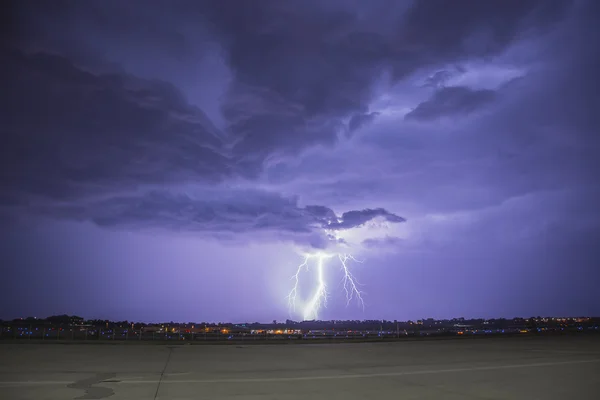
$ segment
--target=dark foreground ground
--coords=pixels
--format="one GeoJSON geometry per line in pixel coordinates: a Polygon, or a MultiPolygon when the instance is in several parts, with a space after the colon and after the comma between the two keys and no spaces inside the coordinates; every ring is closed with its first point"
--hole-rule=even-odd
{"type": "Polygon", "coordinates": [[[228,346],[76,345],[4,344],[0,346],[0,398],[13,400],[28,399],[120,399],[133,400],[234,399],[238,400],[259,399],[289,400],[294,399],[437,399],[600,399],[600,341],[598,337],[526,337],[478,340],[422,341],[387,343],[228,346]]]}

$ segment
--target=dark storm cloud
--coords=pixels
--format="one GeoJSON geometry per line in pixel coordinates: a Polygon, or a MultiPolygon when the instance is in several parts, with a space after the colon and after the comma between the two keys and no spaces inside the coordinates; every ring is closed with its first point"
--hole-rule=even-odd
{"type": "Polygon", "coordinates": [[[467,87],[445,87],[436,91],[430,99],[421,103],[413,110],[405,115],[405,119],[422,120],[433,120],[441,117],[457,115],[467,115],[484,107],[494,101],[496,97],[496,91],[484,89],[478,90],[474,90],[467,87]]]}
{"type": "Polygon", "coordinates": [[[96,2],[91,4],[65,0],[50,9],[45,2],[10,3],[15,23],[8,28],[10,45],[2,47],[2,113],[3,124],[2,173],[0,180],[3,190],[44,196],[61,197],[101,192],[108,193],[146,183],[218,180],[237,172],[254,179],[267,159],[297,153],[314,144],[333,144],[341,133],[358,129],[377,115],[369,110],[373,84],[387,71],[396,81],[426,66],[451,63],[464,58],[494,54],[506,48],[521,31],[533,31],[556,20],[567,2],[543,1],[444,1],[416,2],[409,7],[391,6],[390,2],[325,4],[316,1],[298,2],[261,1],[257,2],[211,1],[189,2],[96,2]],[[208,42],[217,43],[233,77],[221,105],[226,123],[225,134],[219,133],[200,109],[190,106],[176,87],[166,83],[178,73],[176,65],[186,64],[192,51],[203,53],[208,42]],[[135,58],[137,54],[152,55],[152,60],[170,60],[172,69],[157,69],[164,81],[137,78],[134,71],[98,75],[93,67],[119,64],[125,57],[135,58]]]}
{"type": "Polygon", "coordinates": [[[310,232],[311,224],[317,221],[297,206],[296,200],[292,198],[285,198],[277,194],[253,191],[214,193],[207,192],[196,198],[186,194],[176,194],[165,191],[155,191],[140,195],[125,195],[86,204],[51,208],[44,211],[64,219],[73,217],[84,220],[90,220],[101,226],[112,227],[162,228],[187,231],[230,232],[237,233],[269,229],[293,232],[310,232]]]}
{"type": "Polygon", "coordinates": [[[366,125],[370,124],[380,114],[377,112],[370,112],[372,113],[355,114],[352,116],[348,124],[348,130],[350,134],[366,125]]]}
{"type": "Polygon", "coordinates": [[[338,222],[335,222],[328,225],[328,229],[339,230],[343,230],[361,226],[374,219],[380,217],[389,222],[396,223],[405,222],[406,220],[381,208],[375,209],[367,209],[344,212],[338,222]]]}
{"type": "Polygon", "coordinates": [[[227,61],[233,72],[236,84],[225,102],[225,110],[249,89],[256,97],[265,96],[264,104],[270,104],[273,97],[278,98],[274,110],[285,105],[285,118],[276,112],[254,111],[250,102],[244,108],[246,114],[240,126],[238,113],[229,113],[231,131],[239,138],[235,150],[244,154],[257,148],[293,151],[312,143],[332,143],[340,132],[340,119],[350,117],[355,119],[350,130],[357,128],[368,119],[372,84],[385,71],[391,71],[394,80],[402,79],[422,67],[459,60],[465,57],[492,55],[504,50],[521,31],[539,29],[559,19],[568,2],[562,1],[447,1],[415,2],[405,14],[388,7],[391,3],[377,2],[371,6],[342,2],[339,7],[330,7],[314,2],[283,2],[235,3],[209,0],[204,12],[225,50],[227,61]],[[331,123],[324,129],[306,129],[307,126],[323,126],[323,118],[331,123]]]}
{"type": "Polygon", "coordinates": [[[324,206],[314,205],[304,207],[306,211],[317,220],[320,222],[321,226],[329,230],[344,230],[359,227],[376,218],[382,218],[388,222],[395,223],[405,222],[405,219],[389,212],[383,208],[356,210],[345,212],[339,217],[331,209],[324,206]]]}
{"type": "MultiPolygon", "coordinates": [[[[340,217],[336,217],[333,221],[327,217],[324,219],[319,219],[323,228],[329,230],[344,230],[361,227],[367,223],[376,219],[380,218],[390,223],[399,223],[406,222],[406,219],[390,212],[382,208],[378,208],[374,209],[355,210],[344,212],[340,217]]],[[[336,215],[332,211],[330,214],[336,215]]]]}
{"type": "Polygon", "coordinates": [[[308,213],[314,217],[320,220],[324,221],[325,225],[332,222],[337,221],[337,216],[333,210],[327,207],[318,205],[309,205],[305,207],[305,208],[308,213]]]}
{"type": "Polygon", "coordinates": [[[379,217],[391,223],[404,223],[405,219],[380,208],[345,212],[339,217],[328,207],[316,205],[300,207],[296,198],[283,197],[279,194],[254,190],[228,190],[226,191],[206,191],[196,196],[185,194],[175,194],[165,191],[155,191],[140,195],[121,196],[97,201],[39,208],[38,212],[58,218],[88,220],[100,226],[121,228],[164,229],[187,232],[234,233],[248,233],[264,231],[273,231],[292,234],[322,233],[326,230],[344,230],[359,227],[379,217]]]}
{"type": "Polygon", "coordinates": [[[166,82],[143,80],[128,75],[108,74],[98,75],[79,68],[61,56],[39,53],[30,55],[14,49],[4,49],[0,55],[4,73],[0,77],[4,89],[0,110],[3,140],[0,183],[5,191],[26,192],[55,197],[71,196],[87,191],[110,191],[125,185],[165,182],[171,180],[184,181],[193,175],[194,179],[216,180],[228,173],[228,160],[223,151],[223,139],[201,110],[189,105],[176,88],[166,82]]]}
{"type": "Polygon", "coordinates": [[[39,315],[40,305],[63,312],[76,306],[89,316],[133,302],[154,319],[177,310],[193,318],[255,320],[250,310],[264,309],[264,318],[287,318],[278,306],[287,272],[274,266],[294,266],[282,240],[304,248],[367,252],[370,268],[356,271],[371,289],[365,315],[337,309],[333,297],[329,317],[416,319],[423,315],[492,317],[491,313],[579,315],[598,312],[599,219],[597,186],[600,158],[599,1],[509,0],[376,0],[216,1],[163,0],[43,1],[10,1],[1,16],[0,192],[0,264],[8,269],[4,304],[9,304],[15,293],[41,293],[23,301],[18,314],[39,315]],[[453,115],[430,124],[402,121],[406,110],[423,102],[430,115],[453,115]],[[482,88],[497,88],[497,98],[474,110],[478,118],[458,119],[482,88]],[[215,298],[235,298],[228,312],[220,300],[211,313],[198,315],[198,302],[210,303],[215,298]],[[411,221],[405,229],[395,229],[402,218],[366,205],[405,210],[411,221]],[[177,304],[153,303],[162,292],[178,293],[177,304]],[[226,249],[208,238],[244,245],[226,249]],[[115,287],[122,297],[106,296],[106,287],[115,287]],[[223,290],[242,294],[242,308],[236,296],[222,296],[223,290]],[[502,87],[502,83],[518,74],[522,79],[502,87]],[[299,201],[279,193],[300,193],[299,201]],[[462,94],[447,86],[466,86],[462,94]],[[559,190],[566,198],[550,200],[559,190]],[[398,308],[397,303],[409,301],[411,307],[398,308]],[[361,133],[360,122],[372,125],[361,133]],[[447,95],[450,107],[438,98],[447,95]]]}
{"type": "Polygon", "coordinates": [[[303,105],[291,103],[269,88],[262,88],[234,85],[230,91],[227,103],[222,107],[223,115],[229,122],[228,130],[233,140],[233,155],[241,173],[252,178],[256,177],[262,168],[263,161],[271,155],[282,153],[296,155],[305,148],[307,142],[316,143],[333,143],[335,135],[330,134],[344,131],[343,121],[316,116],[310,120],[303,116],[303,105]]]}
{"type": "Polygon", "coordinates": [[[467,0],[433,0],[429,1],[415,1],[407,13],[400,28],[404,45],[416,52],[423,58],[430,57],[439,60],[455,59],[461,55],[478,56],[487,56],[495,54],[505,49],[518,38],[518,34],[526,32],[530,34],[537,30],[546,28],[564,17],[566,11],[574,2],[559,0],[495,0],[489,1],[467,0]]]}
{"type": "Polygon", "coordinates": [[[423,85],[425,87],[442,88],[449,79],[453,76],[452,72],[445,70],[437,71],[426,79],[423,85]]]}
{"type": "MultiPolygon", "coordinates": [[[[500,203],[512,197],[548,190],[576,189],[581,186],[597,186],[597,171],[600,170],[598,154],[600,140],[597,134],[600,121],[600,80],[596,79],[600,64],[598,24],[600,2],[581,2],[568,19],[547,35],[517,46],[495,62],[488,59],[486,65],[499,65],[501,71],[508,65],[523,71],[523,76],[499,85],[495,101],[487,104],[482,116],[459,125],[452,119],[434,124],[408,128],[396,135],[395,126],[381,126],[379,137],[367,138],[375,147],[376,156],[355,161],[366,151],[362,145],[346,168],[356,163],[361,168],[388,151],[388,156],[381,159],[381,170],[390,171],[369,187],[374,178],[357,178],[346,183],[336,178],[322,185],[326,195],[347,198],[355,196],[392,197],[395,190],[398,198],[409,199],[428,212],[445,212],[482,208],[500,203]],[[405,175],[412,170],[413,176],[405,175]]],[[[468,69],[477,69],[474,62],[468,69]]]]}

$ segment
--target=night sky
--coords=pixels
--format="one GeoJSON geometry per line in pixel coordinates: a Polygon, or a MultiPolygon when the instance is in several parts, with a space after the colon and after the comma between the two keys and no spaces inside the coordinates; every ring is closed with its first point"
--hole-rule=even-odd
{"type": "MultiPolygon", "coordinates": [[[[0,149],[0,318],[77,314],[85,317],[150,321],[265,321],[301,318],[288,310],[287,296],[303,254],[352,254],[361,262],[350,265],[363,293],[365,309],[345,300],[339,263],[327,261],[328,303],[319,316],[323,319],[398,319],[600,314],[600,39],[600,2],[539,0],[310,1],[133,1],[13,1],[2,13],[0,51],[0,131],[2,142],[0,149]]],[[[301,297],[308,297],[314,281],[314,267],[302,273],[301,297]]]]}

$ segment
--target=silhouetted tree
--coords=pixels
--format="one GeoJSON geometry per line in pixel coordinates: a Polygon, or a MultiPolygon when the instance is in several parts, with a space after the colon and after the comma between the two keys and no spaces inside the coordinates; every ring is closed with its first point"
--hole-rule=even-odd
{"type": "Polygon", "coordinates": [[[65,314],[61,315],[56,315],[47,317],[46,320],[54,324],[66,324],[70,323],[71,319],[71,317],[65,314]]]}

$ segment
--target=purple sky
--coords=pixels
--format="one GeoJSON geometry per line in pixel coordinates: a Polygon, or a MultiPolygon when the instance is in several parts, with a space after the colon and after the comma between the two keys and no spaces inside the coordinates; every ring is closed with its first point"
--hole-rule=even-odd
{"type": "MultiPolygon", "coordinates": [[[[327,263],[329,300],[321,319],[398,319],[600,314],[600,147],[600,31],[600,2],[547,0],[316,1],[108,1],[14,1],[3,16],[0,46],[2,88],[0,123],[0,259],[2,283],[0,319],[65,313],[110,319],[209,321],[266,321],[289,318],[287,296],[303,252],[352,253],[365,262],[351,265],[364,293],[365,308],[345,304],[339,265],[327,263]]],[[[314,269],[303,273],[302,298],[310,295],[314,269]]]]}

